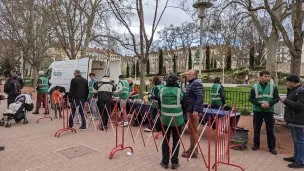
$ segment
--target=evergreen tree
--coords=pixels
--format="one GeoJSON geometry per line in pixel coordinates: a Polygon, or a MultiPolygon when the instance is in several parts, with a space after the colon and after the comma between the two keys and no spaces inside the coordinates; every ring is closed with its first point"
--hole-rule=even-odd
{"type": "Polygon", "coordinates": [[[253,45],[250,49],[250,57],[249,62],[250,68],[254,68],[254,52],[255,50],[253,45]]]}
{"type": "Polygon", "coordinates": [[[206,47],[206,70],[209,70],[210,68],[210,48],[208,44],[206,47]]]}
{"type": "Polygon", "coordinates": [[[163,53],[162,49],[160,49],[159,54],[159,68],[158,66],[159,70],[158,74],[159,72],[159,75],[163,75],[164,68],[163,63],[163,53]]]}
{"type": "Polygon", "coordinates": [[[176,73],[177,73],[177,71],[176,58],[177,58],[174,54],[173,59],[173,72],[176,73]]]}
{"type": "Polygon", "coordinates": [[[135,62],[134,60],[132,68],[132,72],[131,75],[135,75],[135,62]]]}
{"type": "Polygon", "coordinates": [[[212,58],[210,61],[210,69],[213,69],[214,65],[213,63],[214,61],[212,58]]]}
{"type": "Polygon", "coordinates": [[[231,55],[231,49],[232,48],[228,47],[228,50],[226,58],[226,69],[231,69],[231,60],[232,62],[231,55]]]}
{"type": "Polygon", "coordinates": [[[188,70],[192,69],[192,58],[191,49],[189,46],[188,51],[189,55],[188,56],[188,70]]]}
{"type": "Polygon", "coordinates": [[[139,75],[140,73],[140,69],[138,68],[140,68],[138,60],[137,59],[136,66],[136,75],[139,75]]]}
{"type": "Polygon", "coordinates": [[[130,71],[129,64],[127,62],[126,75],[128,77],[130,77],[130,71]]]}
{"type": "Polygon", "coordinates": [[[146,74],[150,74],[150,64],[149,59],[148,57],[146,68],[146,74]]]}

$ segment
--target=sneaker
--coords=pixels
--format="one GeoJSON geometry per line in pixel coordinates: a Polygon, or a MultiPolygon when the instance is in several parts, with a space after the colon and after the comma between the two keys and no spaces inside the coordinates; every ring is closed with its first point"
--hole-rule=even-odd
{"type": "Polygon", "coordinates": [[[81,130],[86,130],[88,129],[84,126],[82,126],[78,129],[81,130]]]}
{"type": "Polygon", "coordinates": [[[36,111],[31,114],[38,114],[40,113],[36,111]]]}
{"type": "MultiPolygon", "coordinates": [[[[190,156],[192,152],[193,151],[188,151],[188,149],[186,153],[182,153],[182,155],[181,156],[186,158],[189,157],[190,157],[190,156]]],[[[191,158],[197,158],[197,152],[194,152],[191,158]]]]}
{"type": "Polygon", "coordinates": [[[76,124],[80,124],[82,123],[78,120],[77,119],[76,124]]]}
{"type": "Polygon", "coordinates": [[[289,169],[290,168],[304,168],[304,164],[303,163],[293,162],[294,163],[288,164],[289,169]]]}
{"type": "Polygon", "coordinates": [[[0,146],[0,151],[2,151],[6,148],[4,146],[0,146]]]}
{"type": "Polygon", "coordinates": [[[269,150],[271,154],[276,155],[277,155],[277,151],[274,149],[270,150],[269,150]]]}
{"type": "Polygon", "coordinates": [[[253,146],[252,149],[253,151],[257,151],[259,148],[259,146],[253,146]]]}
{"type": "Polygon", "coordinates": [[[287,157],[282,159],[285,161],[290,162],[295,162],[295,159],[292,157],[287,157]]]}
{"type": "Polygon", "coordinates": [[[147,132],[151,132],[152,130],[148,128],[145,128],[144,131],[147,132]]]}
{"type": "Polygon", "coordinates": [[[172,163],[171,167],[172,169],[176,169],[181,165],[177,163],[178,164],[172,163]]]}
{"type": "Polygon", "coordinates": [[[160,164],[163,168],[168,169],[170,167],[167,165],[165,165],[161,160],[160,164]]]}

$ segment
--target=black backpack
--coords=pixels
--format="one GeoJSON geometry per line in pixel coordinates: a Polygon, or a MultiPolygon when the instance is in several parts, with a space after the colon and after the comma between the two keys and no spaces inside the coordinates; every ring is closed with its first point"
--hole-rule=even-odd
{"type": "Polygon", "coordinates": [[[10,82],[10,87],[11,85],[10,90],[9,96],[10,95],[14,95],[12,96],[16,95],[20,95],[21,93],[21,88],[20,83],[16,80],[12,79],[10,82]]]}

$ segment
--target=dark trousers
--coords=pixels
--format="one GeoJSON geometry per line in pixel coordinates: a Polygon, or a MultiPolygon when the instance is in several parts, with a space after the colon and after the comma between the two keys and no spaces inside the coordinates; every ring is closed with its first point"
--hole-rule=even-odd
{"type": "Polygon", "coordinates": [[[273,113],[267,112],[254,112],[253,120],[254,134],[254,146],[260,146],[260,135],[261,127],[264,119],[266,125],[267,139],[268,146],[269,150],[271,150],[275,149],[276,143],[274,132],[274,122],[273,113]]]}
{"type": "Polygon", "coordinates": [[[151,118],[151,122],[150,120],[151,126],[149,124],[148,128],[151,129],[152,129],[153,125],[155,124],[155,125],[154,129],[159,132],[160,131],[162,131],[162,129],[160,121],[161,117],[160,119],[160,113],[158,113],[158,111],[156,108],[152,107],[152,110],[150,114],[151,118]],[[159,114],[159,116],[157,120],[155,121],[155,119],[157,116],[157,114],[159,114]],[[156,122],[156,124],[154,123],[156,122]]]}
{"type": "Polygon", "coordinates": [[[47,104],[47,98],[48,94],[47,93],[43,94],[38,94],[37,92],[37,95],[36,108],[35,112],[39,112],[40,106],[41,106],[41,102],[44,101],[44,105],[45,111],[46,113],[48,111],[47,104]]]}
{"type": "Polygon", "coordinates": [[[71,104],[72,112],[69,119],[69,127],[71,127],[72,129],[74,122],[74,118],[76,113],[76,109],[78,105],[79,107],[79,113],[81,117],[82,122],[80,123],[82,123],[81,127],[86,127],[86,121],[84,116],[84,112],[83,110],[86,100],[84,99],[73,99],[75,100],[71,102],[71,104]]]}
{"type": "Polygon", "coordinates": [[[7,106],[8,108],[10,104],[13,103],[14,103],[15,100],[18,95],[9,95],[7,99],[7,106]]]}
{"type": "MultiPolygon", "coordinates": [[[[169,143],[170,141],[170,136],[172,132],[173,143],[172,152],[172,154],[176,147],[179,139],[179,136],[176,128],[175,126],[173,127],[169,127],[169,129],[166,136],[168,140],[169,143]]],[[[168,144],[165,138],[162,145],[162,155],[163,159],[162,160],[163,164],[168,165],[170,160],[169,158],[170,156],[170,152],[168,144]]],[[[178,157],[180,145],[180,142],[176,150],[171,159],[171,163],[178,164],[179,162],[178,157]]],[[[181,133],[181,126],[176,127],[178,128],[179,133],[181,133]]],[[[164,126],[164,130],[166,131],[168,127],[166,126],[164,126]]],[[[163,130],[163,137],[165,132],[163,130]]]]}
{"type": "Polygon", "coordinates": [[[102,115],[102,124],[104,125],[101,125],[101,127],[104,126],[107,127],[109,118],[109,116],[111,113],[110,109],[111,107],[111,102],[109,101],[102,101],[98,100],[98,104],[97,104],[100,114],[101,117],[102,115]]]}

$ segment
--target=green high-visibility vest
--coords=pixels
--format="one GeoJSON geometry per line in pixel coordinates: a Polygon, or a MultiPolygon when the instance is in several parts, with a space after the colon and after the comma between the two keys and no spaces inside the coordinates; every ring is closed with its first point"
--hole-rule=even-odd
{"type": "Polygon", "coordinates": [[[211,101],[213,105],[223,105],[220,95],[220,90],[222,87],[222,85],[218,83],[214,83],[212,87],[211,88],[211,101]]]}
{"type": "Polygon", "coordinates": [[[48,93],[48,86],[49,88],[48,83],[48,79],[45,77],[43,76],[38,78],[40,79],[42,83],[40,85],[39,89],[37,91],[38,94],[43,94],[48,93]]]}
{"type": "Polygon", "coordinates": [[[173,115],[176,121],[176,125],[179,126],[183,125],[184,121],[182,106],[181,102],[184,96],[184,93],[180,88],[176,87],[165,87],[160,91],[159,95],[161,103],[161,117],[163,125],[167,126],[175,126],[175,124],[173,120],[170,125],[169,124],[172,117],[173,115]]]}
{"type": "MultiPolygon", "coordinates": [[[[131,85],[129,85],[129,93],[133,92],[134,90],[135,84],[134,83],[131,85]]],[[[139,94],[138,93],[134,95],[132,95],[128,98],[133,99],[139,99],[139,94]]]]}
{"type": "Polygon", "coordinates": [[[127,81],[125,80],[120,80],[119,82],[121,83],[122,87],[122,91],[119,95],[119,98],[122,99],[127,99],[129,95],[129,85],[127,81]]]}
{"type": "MultiPolygon", "coordinates": [[[[164,87],[164,85],[162,84],[158,85],[157,85],[153,87],[152,91],[152,95],[155,96],[156,96],[155,92],[155,88],[156,90],[157,88],[159,93],[164,87]]],[[[155,109],[159,109],[159,107],[158,100],[152,100],[152,107],[157,108],[155,109]]]]}
{"type": "Polygon", "coordinates": [[[95,79],[89,82],[89,94],[88,98],[91,99],[92,98],[94,93],[93,92],[94,88],[94,84],[98,81],[95,79]]]}
{"type": "MultiPolygon", "coordinates": [[[[267,84],[264,90],[263,89],[260,84],[261,83],[255,83],[252,88],[254,89],[255,93],[255,98],[258,102],[263,103],[268,103],[273,100],[273,97],[275,86],[274,84],[268,83],[267,84]]],[[[273,105],[271,106],[267,109],[263,109],[261,106],[253,105],[253,111],[256,112],[274,112],[274,107],[273,105]]]]}

